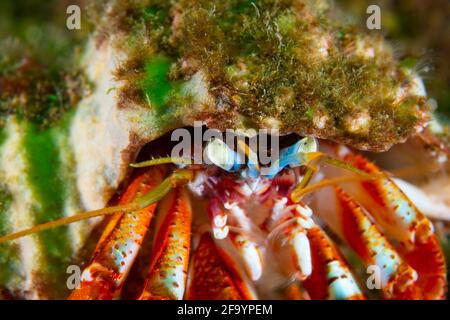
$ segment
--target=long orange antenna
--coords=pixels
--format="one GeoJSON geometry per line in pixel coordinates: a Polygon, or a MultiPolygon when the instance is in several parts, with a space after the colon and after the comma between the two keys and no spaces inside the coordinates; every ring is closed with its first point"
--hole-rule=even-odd
{"type": "Polygon", "coordinates": [[[384,177],[380,174],[373,174],[375,175],[356,176],[358,175],[353,176],[339,177],[331,179],[325,179],[317,183],[312,184],[302,188],[297,188],[292,192],[290,196],[292,201],[296,202],[300,201],[303,196],[316,190],[329,186],[335,185],[341,183],[358,181],[371,180],[382,178],[384,177]]]}
{"type": "Polygon", "coordinates": [[[31,234],[73,223],[79,221],[95,217],[107,215],[122,211],[127,212],[136,211],[144,208],[162,199],[171,189],[180,184],[184,184],[185,183],[193,178],[193,171],[185,169],[187,170],[178,170],[168,177],[157,187],[152,191],[138,198],[134,201],[128,204],[109,207],[101,209],[79,213],[72,216],[60,219],[35,226],[28,229],[0,237],[0,244],[9,241],[17,239],[31,234]]]}
{"type": "Polygon", "coordinates": [[[17,239],[25,236],[61,226],[87,219],[99,216],[112,214],[117,212],[124,211],[134,211],[139,209],[139,205],[136,203],[129,203],[131,204],[110,207],[86,212],[79,213],[72,216],[63,218],[38,225],[25,230],[14,233],[4,236],[0,237],[0,244],[9,241],[17,239]]]}
{"type": "Polygon", "coordinates": [[[156,158],[141,162],[137,163],[134,163],[130,164],[131,167],[136,168],[140,168],[158,165],[165,164],[183,164],[188,165],[192,164],[192,160],[188,158],[176,157],[163,157],[161,158],[156,158]]]}

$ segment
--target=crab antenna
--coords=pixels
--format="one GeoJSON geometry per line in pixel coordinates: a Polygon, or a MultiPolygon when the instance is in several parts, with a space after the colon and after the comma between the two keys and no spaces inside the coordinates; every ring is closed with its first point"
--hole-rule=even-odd
{"type": "Polygon", "coordinates": [[[0,237],[0,244],[9,241],[17,239],[25,236],[76,222],[95,217],[113,214],[121,211],[128,212],[140,210],[160,200],[173,188],[181,184],[185,184],[193,178],[193,172],[190,170],[177,170],[168,177],[152,191],[138,198],[134,201],[128,204],[109,207],[101,209],[79,213],[72,216],[45,223],[14,233],[0,237]]]}
{"type": "Polygon", "coordinates": [[[358,175],[363,176],[369,177],[370,175],[364,171],[358,168],[351,164],[339,159],[333,157],[326,154],[322,152],[309,152],[302,155],[306,158],[306,163],[303,165],[314,167],[316,163],[321,161],[331,165],[354,173],[358,175]]]}
{"type": "Polygon", "coordinates": [[[189,165],[193,163],[192,159],[180,157],[163,157],[159,158],[156,158],[149,160],[137,163],[134,163],[130,164],[131,167],[136,168],[140,168],[158,165],[165,164],[182,164],[189,165]]]}
{"type": "Polygon", "coordinates": [[[326,163],[334,166],[354,173],[358,175],[372,178],[371,175],[364,171],[358,168],[351,164],[336,158],[329,156],[325,155],[324,154],[322,158],[325,163],[326,163]]]}
{"type": "Polygon", "coordinates": [[[321,152],[312,152],[306,154],[308,160],[305,165],[307,169],[302,180],[300,182],[291,193],[291,197],[292,201],[296,202],[300,201],[301,197],[305,194],[319,188],[329,185],[335,184],[340,182],[344,182],[349,179],[348,177],[342,181],[340,181],[344,179],[339,178],[334,180],[334,179],[325,180],[316,184],[312,186],[308,187],[308,185],[317,170],[316,167],[316,162],[321,161],[334,166],[354,173],[358,175],[357,177],[351,177],[351,180],[369,180],[377,178],[369,174],[346,162],[329,156],[321,152]]]}
{"type": "MultiPolygon", "coordinates": [[[[316,190],[329,186],[347,182],[361,181],[374,180],[384,178],[386,174],[392,177],[405,177],[417,175],[417,173],[428,173],[427,169],[424,170],[423,165],[419,168],[418,166],[410,167],[383,173],[369,174],[365,172],[359,173],[362,171],[347,163],[330,157],[327,162],[341,168],[343,168],[358,174],[355,176],[348,176],[326,179],[308,186],[310,179],[307,179],[307,172],[302,180],[291,193],[291,199],[294,203],[300,201],[303,196],[316,190]],[[302,182],[307,181],[307,184],[302,182]]],[[[314,170],[314,167],[308,167],[308,170],[314,170]]],[[[429,169],[434,167],[429,166],[429,169]]]]}
{"type": "Polygon", "coordinates": [[[313,177],[317,170],[315,167],[307,166],[306,172],[305,173],[302,179],[296,188],[296,190],[305,188],[309,183],[313,177]]]}
{"type": "Polygon", "coordinates": [[[326,179],[316,183],[306,186],[302,188],[298,188],[298,186],[293,190],[290,196],[291,200],[296,203],[300,201],[303,196],[314,191],[328,186],[335,185],[341,183],[357,181],[375,180],[384,177],[380,174],[374,174],[370,175],[368,174],[365,176],[347,176],[334,178],[330,179],[326,179]]]}
{"type": "Polygon", "coordinates": [[[45,223],[14,233],[10,234],[0,237],[0,244],[9,241],[17,239],[31,234],[38,233],[45,230],[51,229],[83,220],[99,216],[112,214],[121,211],[132,211],[140,209],[137,203],[130,203],[130,204],[118,206],[109,207],[97,210],[89,211],[76,214],[72,216],[45,223]]]}

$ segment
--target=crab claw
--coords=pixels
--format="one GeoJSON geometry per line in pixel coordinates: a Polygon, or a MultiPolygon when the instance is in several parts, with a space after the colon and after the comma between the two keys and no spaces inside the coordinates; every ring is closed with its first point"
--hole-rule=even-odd
{"type": "Polygon", "coordinates": [[[214,238],[219,239],[224,239],[228,236],[229,230],[227,223],[228,216],[225,212],[221,207],[219,199],[215,197],[209,201],[208,208],[208,212],[214,237],[214,238]]]}
{"type": "Polygon", "coordinates": [[[417,289],[421,292],[412,294],[413,298],[438,299],[445,297],[446,279],[446,272],[445,261],[431,222],[426,218],[396,185],[391,178],[386,175],[372,163],[360,155],[355,155],[346,149],[341,153],[342,159],[368,174],[375,175],[380,178],[369,180],[342,184],[343,189],[355,199],[360,205],[366,209],[386,234],[388,239],[395,244],[395,248],[403,258],[418,274],[417,289]]]}
{"type": "Polygon", "coordinates": [[[245,210],[235,203],[232,204],[226,203],[225,207],[228,211],[229,216],[233,219],[238,227],[239,233],[231,232],[227,240],[219,243],[224,244],[228,242],[232,246],[228,246],[225,251],[231,254],[235,252],[239,257],[239,259],[234,259],[242,261],[243,267],[252,280],[256,281],[261,277],[263,270],[263,263],[260,245],[253,239],[261,236],[258,232],[258,228],[250,218],[245,210]]]}
{"type": "Polygon", "coordinates": [[[261,251],[258,245],[254,242],[250,240],[250,238],[242,234],[237,234],[231,233],[229,237],[233,245],[236,249],[243,262],[246,271],[250,278],[254,281],[259,280],[262,275],[263,271],[263,264],[261,251]]]}
{"type": "Polygon", "coordinates": [[[269,233],[267,238],[270,250],[275,256],[281,273],[290,277],[294,282],[285,287],[283,294],[295,299],[364,299],[356,281],[346,263],[332,242],[314,221],[312,217],[313,213],[311,209],[302,202],[296,203],[289,202],[286,197],[273,201],[272,213],[264,224],[269,233]]]}
{"type": "Polygon", "coordinates": [[[154,245],[150,270],[146,282],[144,289],[139,298],[143,300],[182,300],[185,289],[188,264],[189,260],[191,232],[192,213],[189,199],[184,189],[178,188],[167,195],[161,203],[159,213],[162,221],[159,226],[154,245]]]}
{"type": "Polygon", "coordinates": [[[190,277],[187,293],[187,299],[192,300],[244,300],[255,299],[254,293],[249,289],[242,276],[234,265],[231,257],[222,250],[217,248],[209,233],[204,233],[201,237],[190,266],[190,277]]]}
{"type": "Polygon", "coordinates": [[[417,272],[399,255],[395,249],[381,232],[376,224],[372,222],[365,210],[358,205],[352,197],[339,187],[334,187],[322,191],[318,199],[317,211],[335,233],[341,237],[354,251],[360,258],[368,270],[374,266],[378,268],[377,276],[380,285],[377,289],[382,289],[385,298],[413,298],[417,293],[417,272]],[[321,201],[326,198],[327,202],[321,201]]]}
{"type": "MultiPolygon", "coordinates": [[[[156,203],[144,209],[136,212],[125,213],[120,211],[112,217],[104,231],[98,243],[91,262],[83,271],[81,281],[80,287],[72,292],[68,299],[77,300],[100,299],[112,299],[118,296],[121,288],[126,278],[137,255],[144,237],[147,231],[155,209],[156,203]]],[[[125,204],[131,202],[139,196],[148,192],[155,188],[162,181],[163,173],[161,167],[153,167],[136,177],[128,187],[120,200],[119,204],[125,204]]]]}
{"type": "Polygon", "coordinates": [[[311,217],[312,211],[307,207],[302,204],[292,205],[283,209],[283,213],[278,213],[277,204],[281,204],[279,200],[273,208],[273,213],[271,218],[276,218],[278,214],[278,221],[274,226],[273,221],[268,220],[267,226],[272,225],[268,238],[272,250],[280,260],[285,274],[294,274],[298,280],[303,280],[311,275],[312,271],[312,267],[310,243],[308,237],[308,230],[315,225],[311,217]]]}
{"type": "Polygon", "coordinates": [[[365,299],[356,282],[355,279],[341,255],[333,243],[321,229],[316,225],[308,230],[308,238],[310,242],[312,257],[312,273],[304,282],[304,286],[312,299],[361,300],[365,299]]]}

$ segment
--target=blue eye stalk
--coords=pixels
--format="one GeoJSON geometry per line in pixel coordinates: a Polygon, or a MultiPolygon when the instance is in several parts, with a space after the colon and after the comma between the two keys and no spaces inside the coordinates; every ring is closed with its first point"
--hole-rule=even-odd
{"type": "Polygon", "coordinates": [[[318,144],[316,139],[311,137],[305,137],[294,144],[281,150],[278,158],[269,167],[261,168],[259,164],[258,157],[256,153],[244,143],[239,146],[243,152],[237,152],[233,150],[225,143],[219,139],[210,140],[205,147],[205,153],[211,163],[229,172],[236,172],[240,170],[243,177],[249,177],[255,179],[261,176],[271,179],[275,176],[282,170],[287,167],[298,167],[308,164],[308,154],[317,152],[318,148],[318,144]],[[248,157],[245,161],[245,155],[248,157]],[[244,164],[246,164],[244,169],[244,164]]]}

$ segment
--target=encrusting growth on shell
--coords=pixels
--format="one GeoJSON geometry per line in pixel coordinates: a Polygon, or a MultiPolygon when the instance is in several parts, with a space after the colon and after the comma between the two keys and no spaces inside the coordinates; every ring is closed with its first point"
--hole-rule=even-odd
{"type": "Polygon", "coordinates": [[[276,123],[282,134],[291,132],[332,140],[366,150],[382,151],[422,129],[427,119],[428,108],[420,78],[395,60],[392,49],[380,35],[367,35],[331,17],[334,9],[327,1],[271,0],[250,1],[238,0],[217,2],[204,0],[186,1],[170,1],[148,0],[137,4],[132,1],[118,2],[109,8],[108,25],[112,20],[118,31],[114,33],[116,46],[129,53],[116,72],[117,79],[125,81],[120,93],[123,108],[133,101],[145,105],[165,119],[176,119],[184,125],[192,125],[194,120],[203,120],[210,128],[266,128],[276,123]],[[125,10],[131,14],[124,16],[118,13],[125,10]]]}

